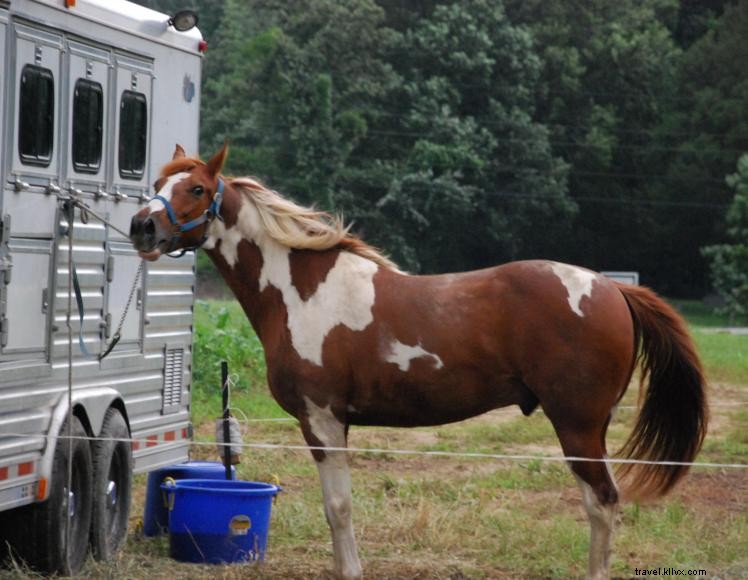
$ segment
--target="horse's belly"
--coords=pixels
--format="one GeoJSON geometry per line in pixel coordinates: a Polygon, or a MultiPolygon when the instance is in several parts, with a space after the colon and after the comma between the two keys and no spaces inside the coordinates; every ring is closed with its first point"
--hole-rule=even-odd
{"type": "Polygon", "coordinates": [[[417,381],[403,379],[370,387],[364,395],[357,397],[348,406],[348,423],[355,425],[373,425],[403,427],[438,425],[463,420],[503,406],[522,403],[522,393],[512,381],[497,382],[495,378],[474,375],[478,373],[456,373],[455,376],[440,380],[436,379],[417,381]]]}

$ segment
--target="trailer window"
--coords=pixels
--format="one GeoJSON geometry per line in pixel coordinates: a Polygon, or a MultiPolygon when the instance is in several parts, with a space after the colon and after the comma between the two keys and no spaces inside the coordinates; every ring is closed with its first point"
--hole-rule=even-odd
{"type": "Polygon", "coordinates": [[[33,65],[26,65],[22,70],[20,87],[19,124],[19,152],[22,163],[32,165],[47,166],[51,163],[53,144],[54,110],[54,82],[51,70],[33,65]]]}
{"type": "Polygon", "coordinates": [[[143,176],[145,164],[147,135],[147,102],[144,94],[132,91],[125,91],[122,96],[120,108],[119,147],[119,170],[121,178],[130,179],[139,179],[143,176]]]}
{"type": "Polygon", "coordinates": [[[72,154],[74,167],[77,172],[90,173],[97,173],[100,167],[102,152],[103,118],[103,92],[101,84],[80,78],[76,83],[74,92],[72,154]]]}

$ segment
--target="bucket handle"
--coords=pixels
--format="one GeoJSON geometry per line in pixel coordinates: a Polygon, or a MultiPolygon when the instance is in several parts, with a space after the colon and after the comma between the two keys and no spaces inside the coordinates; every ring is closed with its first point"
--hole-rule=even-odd
{"type": "MultiPolygon", "coordinates": [[[[173,511],[174,507],[175,494],[162,490],[162,494],[164,505],[169,511],[173,511]]],[[[176,487],[176,482],[174,478],[170,477],[166,477],[162,483],[168,487],[176,487]]]]}
{"type": "MultiPolygon", "coordinates": [[[[279,492],[281,491],[281,483],[279,475],[277,473],[273,473],[271,476],[272,483],[277,487],[279,492]]],[[[273,497],[273,505],[277,504],[278,496],[277,492],[273,497]]]]}

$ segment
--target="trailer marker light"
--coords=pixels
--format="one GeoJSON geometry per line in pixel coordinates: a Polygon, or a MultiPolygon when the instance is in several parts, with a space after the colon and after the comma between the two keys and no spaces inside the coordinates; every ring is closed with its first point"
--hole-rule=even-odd
{"type": "Polygon", "coordinates": [[[42,500],[46,499],[47,493],[47,484],[48,482],[47,478],[41,478],[38,482],[37,489],[37,493],[36,495],[38,500],[42,500]]]}
{"type": "Polygon", "coordinates": [[[204,53],[206,52],[208,48],[208,42],[204,40],[200,40],[198,44],[198,48],[199,52],[204,53]]]}

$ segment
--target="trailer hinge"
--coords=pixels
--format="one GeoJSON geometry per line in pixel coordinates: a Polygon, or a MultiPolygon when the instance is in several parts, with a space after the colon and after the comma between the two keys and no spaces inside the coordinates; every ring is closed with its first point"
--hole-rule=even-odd
{"type": "Polygon", "coordinates": [[[48,288],[44,288],[42,291],[42,302],[41,311],[44,315],[48,312],[49,304],[49,293],[48,288]]]}
{"type": "Polygon", "coordinates": [[[0,222],[0,240],[3,244],[7,244],[9,240],[10,236],[11,218],[10,214],[5,214],[0,222]]]}
{"type": "Polygon", "coordinates": [[[0,319],[0,347],[4,347],[7,346],[8,338],[8,332],[9,322],[6,316],[4,314],[0,319]]]}
{"type": "Polygon", "coordinates": [[[7,285],[10,284],[11,280],[12,266],[13,268],[12,257],[8,255],[0,258],[0,271],[2,274],[2,278],[3,284],[7,285]]]}
{"type": "Polygon", "coordinates": [[[111,313],[107,313],[105,316],[104,329],[105,339],[109,340],[111,333],[112,321],[112,317],[111,313]]]}
{"type": "Polygon", "coordinates": [[[108,283],[112,283],[114,276],[114,269],[115,261],[113,255],[109,255],[107,259],[107,264],[106,269],[107,267],[106,278],[108,283]]]}

